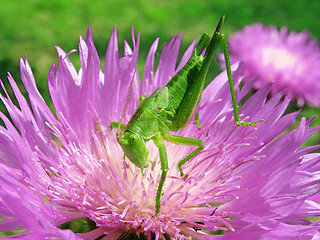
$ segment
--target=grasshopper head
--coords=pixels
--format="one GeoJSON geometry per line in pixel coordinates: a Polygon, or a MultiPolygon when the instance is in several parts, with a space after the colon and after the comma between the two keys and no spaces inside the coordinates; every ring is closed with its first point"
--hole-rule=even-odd
{"type": "Polygon", "coordinates": [[[125,154],[129,159],[129,160],[142,170],[142,169],[147,167],[148,165],[148,156],[149,152],[146,146],[144,139],[142,139],[139,135],[134,133],[130,131],[126,131],[123,133],[118,135],[117,138],[118,143],[120,144],[125,154]]]}

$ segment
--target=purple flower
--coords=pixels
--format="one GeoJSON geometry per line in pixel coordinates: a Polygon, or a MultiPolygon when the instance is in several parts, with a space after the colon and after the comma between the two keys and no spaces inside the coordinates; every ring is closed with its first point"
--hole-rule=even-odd
{"type": "MultiPolygon", "coordinates": [[[[266,122],[254,127],[237,127],[234,123],[228,84],[225,72],[216,77],[204,91],[198,110],[203,129],[199,129],[192,123],[176,134],[203,140],[205,147],[198,155],[183,166],[186,179],[180,177],[177,162],[192,150],[192,146],[183,146],[166,143],[169,166],[169,171],[164,186],[159,215],[155,216],[155,196],[161,172],[158,150],[150,140],[147,144],[150,151],[150,158],[154,163],[154,170],[149,167],[144,170],[144,174],[132,163],[123,157],[123,153],[116,139],[116,132],[109,129],[111,122],[120,120],[130,83],[133,78],[133,88],[123,120],[126,124],[138,105],[138,98],[143,92],[148,95],[158,87],[163,85],[184,65],[191,54],[195,43],[189,47],[176,68],[181,35],[175,36],[162,50],[158,67],[154,69],[154,61],[158,40],[153,43],[147,57],[141,84],[136,69],[140,38],[139,33],[136,40],[132,33],[133,48],[124,42],[124,57],[119,57],[116,29],[112,33],[106,53],[104,72],[100,69],[100,63],[89,28],[86,40],[80,38],[79,50],[81,69],[76,71],[65,52],[57,46],[60,67],[53,66],[49,73],[49,89],[55,109],[56,118],[39,93],[28,62],[21,60],[21,78],[29,95],[30,105],[22,95],[10,73],[8,79],[20,106],[15,106],[9,95],[0,97],[8,109],[11,120],[1,113],[5,126],[0,128],[0,186],[0,202],[1,216],[5,221],[0,222],[0,231],[25,230],[14,237],[18,239],[95,239],[104,235],[101,239],[113,239],[144,235],[148,239],[162,239],[170,237],[176,239],[186,239],[190,236],[201,239],[316,239],[319,228],[318,223],[305,218],[320,215],[318,202],[320,177],[320,154],[308,154],[319,146],[299,148],[318,128],[309,129],[310,121],[302,119],[299,128],[280,136],[295,120],[297,112],[282,116],[290,100],[280,101],[282,96],[278,94],[266,102],[272,84],[266,85],[244,103],[240,111],[242,120],[254,121],[263,118],[266,122]],[[84,233],[74,233],[70,230],[63,230],[57,227],[76,219],[88,219],[96,225],[84,233]]],[[[237,94],[238,100],[243,99],[255,83],[249,80],[237,94]]],[[[234,64],[233,74],[237,86],[241,80],[242,67],[234,64]]]]}
{"type": "Polygon", "coordinates": [[[258,76],[258,80],[254,83],[254,88],[259,89],[269,82],[273,82],[271,93],[274,95],[282,90],[286,90],[286,94],[289,98],[297,100],[301,107],[305,102],[311,105],[320,106],[320,49],[319,45],[315,39],[311,39],[307,32],[296,33],[294,32],[288,32],[287,27],[282,27],[279,32],[275,26],[264,26],[261,24],[254,24],[256,25],[247,26],[242,30],[235,33],[229,38],[230,56],[233,61],[242,60],[245,79],[250,79],[255,76],[258,76]]]}

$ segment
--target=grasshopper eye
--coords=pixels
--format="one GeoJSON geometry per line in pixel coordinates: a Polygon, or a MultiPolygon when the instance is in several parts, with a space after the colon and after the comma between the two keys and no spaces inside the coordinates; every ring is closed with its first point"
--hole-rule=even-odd
{"type": "Polygon", "coordinates": [[[131,134],[129,138],[130,145],[131,144],[135,144],[137,142],[138,138],[137,138],[136,134],[131,134]]]}

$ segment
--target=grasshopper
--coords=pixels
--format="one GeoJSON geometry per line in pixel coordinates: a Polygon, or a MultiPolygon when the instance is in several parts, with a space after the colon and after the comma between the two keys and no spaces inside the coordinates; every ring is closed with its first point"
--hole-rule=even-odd
{"type": "MultiPolygon", "coordinates": [[[[150,161],[148,157],[149,152],[146,146],[146,142],[152,139],[159,151],[162,173],[156,195],[155,216],[160,213],[161,204],[160,200],[163,186],[165,181],[168,170],[168,162],[166,148],[163,141],[167,141],[175,144],[196,146],[197,148],[188,155],[179,161],[178,166],[181,177],[186,177],[183,172],[182,168],[183,164],[199,153],[205,147],[202,140],[169,134],[169,131],[177,131],[184,128],[189,122],[197,105],[201,98],[205,80],[219,42],[221,42],[225,58],[227,72],[233,104],[235,121],[237,126],[256,126],[259,121],[253,122],[248,122],[240,121],[238,113],[238,108],[236,100],[231,71],[227,42],[225,36],[220,31],[225,17],[223,16],[220,20],[212,37],[205,33],[196,45],[191,57],[182,69],[160,90],[160,87],[153,92],[149,97],[140,97],[140,104],[127,125],[120,122],[112,122],[109,129],[118,128],[117,136],[117,140],[123,150],[126,157],[134,164],[141,169],[143,175],[143,168],[147,168],[150,161]],[[200,54],[206,49],[204,57],[200,54]]],[[[197,114],[197,126],[199,124],[197,114]]]]}

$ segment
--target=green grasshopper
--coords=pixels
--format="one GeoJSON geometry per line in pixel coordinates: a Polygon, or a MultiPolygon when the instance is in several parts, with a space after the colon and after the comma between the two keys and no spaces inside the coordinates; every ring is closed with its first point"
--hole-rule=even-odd
{"type": "MultiPolygon", "coordinates": [[[[238,107],[236,101],[231,71],[227,42],[224,35],[219,33],[224,21],[224,15],[220,20],[212,37],[205,33],[196,45],[191,57],[182,69],[159,91],[160,87],[153,92],[149,97],[140,96],[140,104],[127,125],[120,122],[112,122],[109,128],[118,128],[117,136],[117,140],[124,152],[131,162],[141,169],[143,175],[143,168],[147,168],[150,161],[148,158],[149,152],[146,146],[146,142],[152,139],[159,151],[162,173],[156,195],[155,215],[159,214],[161,206],[160,202],[162,190],[168,170],[168,164],[166,148],[163,141],[167,141],[175,144],[197,146],[197,148],[188,155],[179,161],[178,166],[181,177],[186,177],[183,172],[182,165],[200,152],[205,147],[202,140],[169,134],[169,131],[177,131],[184,128],[189,122],[198,103],[200,101],[207,73],[212,62],[219,42],[221,42],[225,58],[227,72],[233,104],[235,121],[237,126],[255,126],[258,121],[254,122],[248,122],[240,121],[238,113],[238,107]],[[206,49],[204,57],[200,54],[206,49]]],[[[200,125],[197,114],[197,126],[200,125]]]]}

